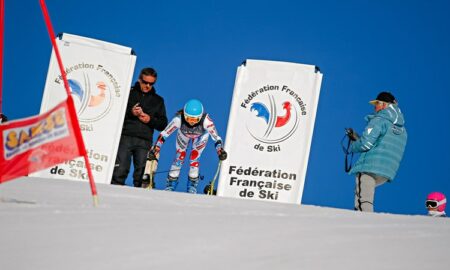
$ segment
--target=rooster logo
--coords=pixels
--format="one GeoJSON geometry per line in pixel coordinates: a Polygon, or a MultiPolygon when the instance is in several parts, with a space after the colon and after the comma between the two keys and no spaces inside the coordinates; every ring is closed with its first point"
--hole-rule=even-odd
{"type": "MultiPolygon", "coordinates": [[[[291,116],[291,111],[292,107],[291,102],[287,101],[283,103],[283,109],[285,110],[285,114],[282,116],[277,116],[275,124],[275,127],[282,127],[287,124],[291,116]]],[[[269,111],[265,105],[261,103],[257,102],[258,103],[253,103],[250,109],[251,111],[255,111],[257,112],[256,116],[259,117],[263,118],[268,125],[269,121],[270,115],[269,111]]]]}
{"type": "Polygon", "coordinates": [[[72,91],[72,94],[78,98],[82,104],[82,108],[83,110],[87,107],[85,106],[91,107],[95,107],[99,105],[103,102],[105,98],[106,84],[103,82],[99,82],[96,84],[98,91],[99,89],[99,94],[97,95],[91,95],[90,93],[86,93],[86,92],[78,81],[71,79],[68,80],[70,87],[72,91]]]}
{"type": "Polygon", "coordinates": [[[95,84],[91,84],[91,80],[89,74],[83,73],[83,78],[79,79],[72,78],[68,80],[69,86],[71,90],[72,95],[76,101],[77,113],[81,121],[95,121],[103,117],[108,112],[111,107],[111,94],[108,87],[106,83],[100,80],[95,84]]]}
{"type": "Polygon", "coordinates": [[[256,118],[261,119],[263,121],[266,128],[262,136],[257,136],[255,131],[251,132],[251,128],[247,127],[250,133],[255,139],[267,143],[278,143],[290,137],[296,130],[299,124],[297,111],[291,102],[286,100],[282,102],[276,102],[274,95],[268,95],[268,102],[255,102],[250,105],[250,110],[256,118]],[[282,110],[283,111],[277,112],[277,108],[280,109],[281,106],[282,110]],[[290,123],[292,119],[295,122],[290,123]],[[271,139],[276,136],[276,139],[271,139]]]}

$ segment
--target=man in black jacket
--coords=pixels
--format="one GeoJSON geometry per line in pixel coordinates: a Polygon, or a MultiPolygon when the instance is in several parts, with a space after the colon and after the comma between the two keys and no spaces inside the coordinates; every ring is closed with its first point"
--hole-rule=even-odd
{"type": "Polygon", "coordinates": [[[133,183],[135,187],[142,187],[142,177],[145,166],[147,154],[153,142],[153,137],[154,129],[161,131],[167,126],[167,119],[164,101],[162,97],[156,94],[156,89],[152,86],[156,83],[157,77],[157,72],[152,68],[145,68],[140,71],[139,79],[131,89],[129,97],[118,151],[113,174],[111,184],[124,185],[130,169],[131,157],[133,157],[134,170],[133,177],[133,183]]]}

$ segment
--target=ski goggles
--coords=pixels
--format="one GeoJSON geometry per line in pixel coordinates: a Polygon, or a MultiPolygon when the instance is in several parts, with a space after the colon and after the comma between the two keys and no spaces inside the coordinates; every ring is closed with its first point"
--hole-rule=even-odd
{"type": "Polygon", "coordinates": [[[437,207],[442,205],[446,203],[446,199],[440,201],[432,200],[426,200],[425,204],[427,208],[437,208],[437,207]]]}
{"type": "Polygon", "coordinates": [[[199,122],[201,118],[202,117],[197,117],[185,116],[185,120],[189,123],[191,124],[195,124],[199,122]]]}

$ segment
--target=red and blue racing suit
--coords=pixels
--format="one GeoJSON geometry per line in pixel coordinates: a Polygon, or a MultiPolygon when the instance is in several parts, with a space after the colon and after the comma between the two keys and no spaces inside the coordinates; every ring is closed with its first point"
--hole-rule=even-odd
{"type": "Polygon", "coordinates": [[[215,144],[216,149],[222,148],[222,140],[217,131],[213,121],[205,112],[198,123],[192,126],[184,119],[183,112],[179,112],[159,135],[156,144],[157,149],[161,147],[167,137],[168,137],[177,130],[176,147],[176,156],[171,166],[169,174],[169,179],[173,180],[177,180],[179,176],[181,168],[186,158],[186,150],[191,140],[192,142],[192,150],[189,159],[189,179],[198,179],[199,175],[199,165],[200,167],[199,159],[208,142],[209,134],[216,143],[215,144]]]}

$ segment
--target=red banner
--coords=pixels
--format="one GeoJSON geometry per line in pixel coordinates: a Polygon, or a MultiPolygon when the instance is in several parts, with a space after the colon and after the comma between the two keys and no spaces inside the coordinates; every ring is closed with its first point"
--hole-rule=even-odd
{"type": "Polygon", "coordinates": [[[50,111],[43,114],[15,121],[11,121],[0,125],[0,135],[2,146],[0,149],[0,183],[19,177],[28,175],[30,173],[47,168],[65,161],[83,155],[83,149],[79,149],[77,141],[77,134],[74,130],[73,123],[77,121],[75,114],[70,113],[68,99],[58,105],[50,111]]]}

